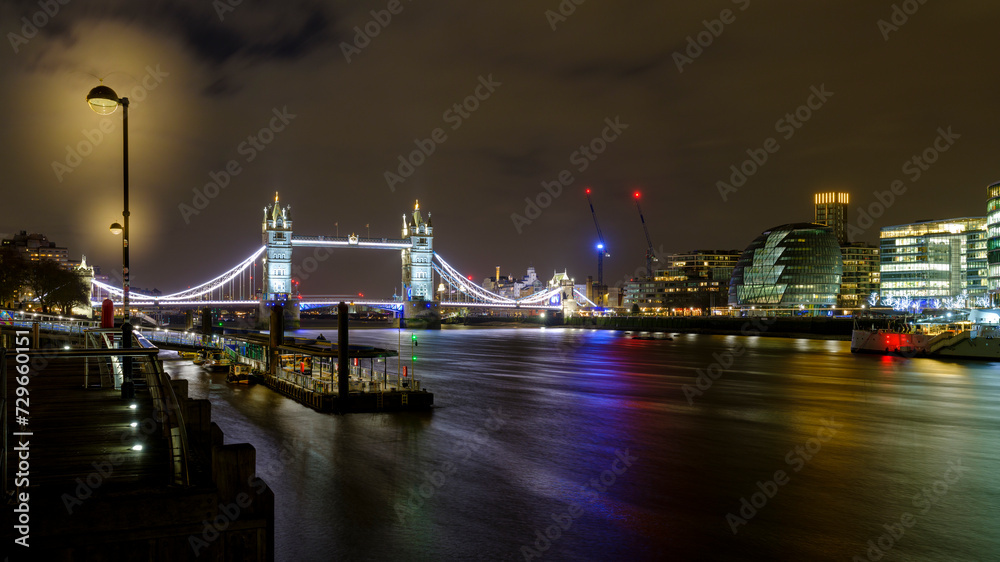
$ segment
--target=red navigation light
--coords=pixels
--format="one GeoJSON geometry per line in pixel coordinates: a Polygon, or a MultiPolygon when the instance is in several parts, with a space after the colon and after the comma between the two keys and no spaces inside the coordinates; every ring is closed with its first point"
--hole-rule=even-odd
{"type": "Polygon", "coordinates": [[[585,192],[587,193],[585,194],[589,194],[591,193],[591,189],[590,188],[586,188],[585,192]]]}
{"type": "Polygon", "coordinates": [[[363,293],[359,292],[358,295],[360,297],[364,297],[363,293]]]}
{"type": "Polygon", "coordinates": [[[639,197],[640,199],[640,192],[636,191],[634,194],[634,198],[638,199],[639,197]]]}
{"type": "Polygon", "coordinates": [[[470,274],[469,276],[468,274],[467,279],[471,281],[473,278],[470,274]]]}

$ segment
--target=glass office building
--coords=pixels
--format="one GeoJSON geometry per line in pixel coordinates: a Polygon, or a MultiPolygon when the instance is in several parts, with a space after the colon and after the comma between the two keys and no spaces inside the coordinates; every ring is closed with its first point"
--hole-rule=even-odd
{"type": "Polygon", "coordinates": [[[843,272],[838,302],[838,306],[846,308],[859,308],[863,305],[867,305],[869,297],[873,293],[878,294],[880,286],[880,271],[879,248],[863,243],[858,242],[841,246],[843,261],[843,272]]]}
{"type": "Polygon", "coordinates": [[[1000,296],[997,296],[1000,291],[1000,182],[991,184],[987,188],[987,210],[986,225],[987,247],[988,291],[993,297],[994,303],[1000,300],[1000,296]]]}
{"type": "Polygon", "coordinates": [[[738,308],[805,310],[828,309],[836,305],[843,271],[843,260],[838,240],[831,228],[816,223],[796,223],[778,226],[764,232],[747,247],[733,271],[729,294],[729,305],[738,308]]]}
{"type": "Polygon", "coordinates": [[[985,295],[988,266],[987,249],[986,217],[965,217],[946,220],[925,221],[882,228],[880,234],[881,298],[906,298],[927,304],[928,299],[939,299],[957,296],[965,292],[970,296],[985,295]]]}

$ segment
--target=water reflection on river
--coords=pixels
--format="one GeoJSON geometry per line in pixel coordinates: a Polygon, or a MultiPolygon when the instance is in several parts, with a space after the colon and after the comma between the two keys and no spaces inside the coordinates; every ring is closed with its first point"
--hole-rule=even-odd
{"type": "MultiPolygon", "coordinates": [[[[435,395],[436,409],[428,414],[319,414],[263,387],[232,386],[185,361],[167,359],[168,370],[189,381],[191,397],[211,399],[214,418],[230,442],[251,442],[258,451],[258,470],[275,492],[277,560],[384,559],[522,560],[534,554],[553,560],[850,560],[881,544],[886,560],[987,560],[1000,558],[1000,487],[994,482],[1000,441],[1000,376],[994,363],[889,358],[850,355],[847,342],[678,334],[673,341],[632,339],[619,332],[560,329],[448,329],[419,333],[416,372],[435,395]],[[698,391],[698,372],[707,372],[698,391]]],[[[351,342],[396,348],[397,330],[353,330],[351,342]]],[[[335,330],[302,330],[297,335],[335,339],[335,330]]]]}

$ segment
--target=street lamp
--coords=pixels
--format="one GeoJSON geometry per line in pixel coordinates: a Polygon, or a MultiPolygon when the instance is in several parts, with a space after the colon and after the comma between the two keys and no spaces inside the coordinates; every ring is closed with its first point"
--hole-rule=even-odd
{"type": "MultiPolygon", "coordinates": [[[[123,109],[123,226],[117,223],[111,224],[111,233],[123,235],[123,269],[123,315],[121,348],[127,349],[131,347],[132,327],[129,321],[129,294],[130,290],[129,273],[129,217],[128,150],[128,98],[119,98],[114,90],[102,84],[90,90],[87,96],[87,102],[94,111],[101,115],[111,115],[120,104],[123,109]]],[[[123,400],[134,398],[134,385],[132,379],[132,357],[123,355],[122,361],[123,381],[121,391],[123,400]]]]}

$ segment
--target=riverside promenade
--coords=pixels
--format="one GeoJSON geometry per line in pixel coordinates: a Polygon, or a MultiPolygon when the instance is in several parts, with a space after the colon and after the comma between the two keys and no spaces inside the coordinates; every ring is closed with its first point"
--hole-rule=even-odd
{"type": "Polygon", "coordinates": [[[274,497],[266,483],[255,476],[255,450],[250,444],[225,444],[222,430],[212,421],[209,401],[188,399],[186,381],[171,381],[156,356],[159,350],[138,337],[132,350],[84,348],[80,336],[42,334],[38,346],[32,346],[28,331],[6,326],[2,331],[3,417],[2,485],[6,507],[3,512],[4,548],[14,559],[64,560],[273,560],[274,497]],[[126,353],[133,357],[135,398],[123,400],[121,364],[126,353]]]}

